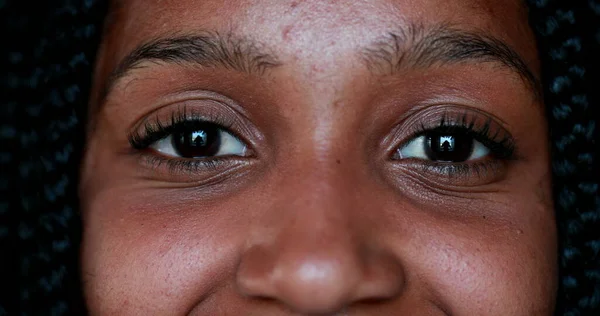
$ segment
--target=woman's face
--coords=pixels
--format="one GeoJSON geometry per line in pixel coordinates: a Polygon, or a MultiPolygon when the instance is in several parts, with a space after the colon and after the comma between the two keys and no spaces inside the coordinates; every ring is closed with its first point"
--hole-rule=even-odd
{"type": "Polygon", "coordinates": [[[81,184],[84,223],[83,272],[86,299],[92,314],[163,315],[551,315],[554,306],[556,283],[556,234],[551,198],[544,112],[536,82],[539,72],[534,40],[521,1],[445,0],[302,1],[130,0],[114,5],[99,56],[91,105],[90,131],[81,184]]]}

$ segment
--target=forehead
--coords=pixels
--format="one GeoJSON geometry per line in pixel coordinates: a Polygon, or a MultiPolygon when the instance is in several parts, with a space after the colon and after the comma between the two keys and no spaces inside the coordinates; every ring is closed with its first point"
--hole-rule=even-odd
{"type": "Polygon", "coordinates": [[[535,44],[527,23],[526,10],[520,0],[373,0],[351,1],[321,0],[297,0],[293,1],[267,0],[260,1],[244,0],[119,0],[114,3],[110,20],[110,30],[104,40],[111,53],[107,56],[114,63],[143,42],[166,35],[181,33],[189,34],[198,31],[217,31],[221,33],[230,33],[256,39],[274,49],[278,55],[293,58],[302,58],[318,55],[321,60],[340,58],[339,53],[363,46],[388,33],[401,31],[411,24],[427,25],[448,25],[462,29],[488,33],[504,41],[519,53],[531,67],[535,69],[535,44]]]}
{"type": "Polygon", "coordinates": [[[112,7],[119,17],[129,20],[130,24],[144,27],[139,22],[153,25],[156,31],[165,30],[169,27],[204,26],[222,26],[234,28],[243,28],[250,23],[260,29],[269,25],[302,21],[305,26],[316,26],[341,27],[357,24],[370,29],[383,23],[392,24],[411,19],[427,22],[444,21],[491,27],[499,23],[505,27],[513,25],[515,21],[525,18],[525,8],[520,0],[503,0],[499,1],[483,0],[374,0],[350,1],[328,0],[263,0],[259,1],[245,0],[118,0],[113,3],[112,7]]]}

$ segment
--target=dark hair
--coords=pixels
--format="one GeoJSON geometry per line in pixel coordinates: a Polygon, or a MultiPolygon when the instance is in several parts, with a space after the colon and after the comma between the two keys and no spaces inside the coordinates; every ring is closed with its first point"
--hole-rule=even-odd
{"type": "MultiPolygon", "coordinates": [[[[9,287],[11,293],[0,302],[0,314],[43,315],[69,315],[85,313],[81,290],[78,265],[81,225],[78,210],[77,185],[79,165],[84,141],[84,126],[93,65],[102,30],[102,21],[107,11],[107,1],[93,0],[71,0],[31,2],[0,0],[0,22],[5,33],[2,46],[0,129],[0,241],[6,250],[2,252],[2,283],[18,275],[18,283],[9,287]]],[[[600,0],[529,0],[530,22],[536,34],[542,65],[542,76],[552,149],[554,199],[559,233],[559,248],[560,284],[557,303],[556,315],[600,315],[600,180],[598,116],[600,69],[594,68],[596,59],[600,58],[600,0]]]]}

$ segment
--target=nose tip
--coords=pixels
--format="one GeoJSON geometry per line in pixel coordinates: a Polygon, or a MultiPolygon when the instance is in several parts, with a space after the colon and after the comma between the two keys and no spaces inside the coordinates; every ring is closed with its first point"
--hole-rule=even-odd
{"type": "Polygon", "coordinates": [[[379,301],[389,299],[398,295],[402,287],[403,282],[401,273],[398,265],[391,262],[384,262],[375,258],[365,261],[357,257],[353,258],[345,254],[316,255],[305,254],[270,254],[266,251],[256,248],[246,253],[239,267],[237,280],[239,289],[246,297],[256,297],[272,299],[279,302],[295,312],[311,314],[325,314],[338,312],[348,306],[361,301],[379,301]]]}
{"type": "Polygon", "coordinates": [[[310,313],[324,313],[333,312],[342,308],[351,297],[351,289],[356,286],[357,281],[355,277],[357,272],[343,271],[344,267],[327,260],[315,259],[298,262],[287,267],[278,267],[262,287],[253,288],[255,293],[260,294],[269,293],[271,297],[281,301],[294,310],[310,313]]]}

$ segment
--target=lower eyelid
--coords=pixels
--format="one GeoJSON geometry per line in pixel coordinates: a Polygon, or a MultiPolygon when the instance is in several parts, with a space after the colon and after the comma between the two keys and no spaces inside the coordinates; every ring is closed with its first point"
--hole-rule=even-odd
{"type": "Polygon", "coordinates": [[[403,160],[398,160],[394,162],[396,172],[407,173],[432,186],[465,187],[473,187],[480,186],[499,181],[503,178],[507,170],[506,162],[490,158],[478,161],[462,163],[448,163],[428,161],[416,158],[410,158],[403,160]]]}
{"type": "Polygon", "coordinates": [[[246,167],[252,164],[252,160],[239,157],[216,157],[208,159],[196,159],[172,158],[146,152],[137,152],[136,157],[137,163],[143,166],[139,175],[145,179],[158,181],[161,183],[176,183],[180,185],[197,187],[210,185],[224,180],[237,174],[243,174],[243,170],[250,170],[246,167]]]}

